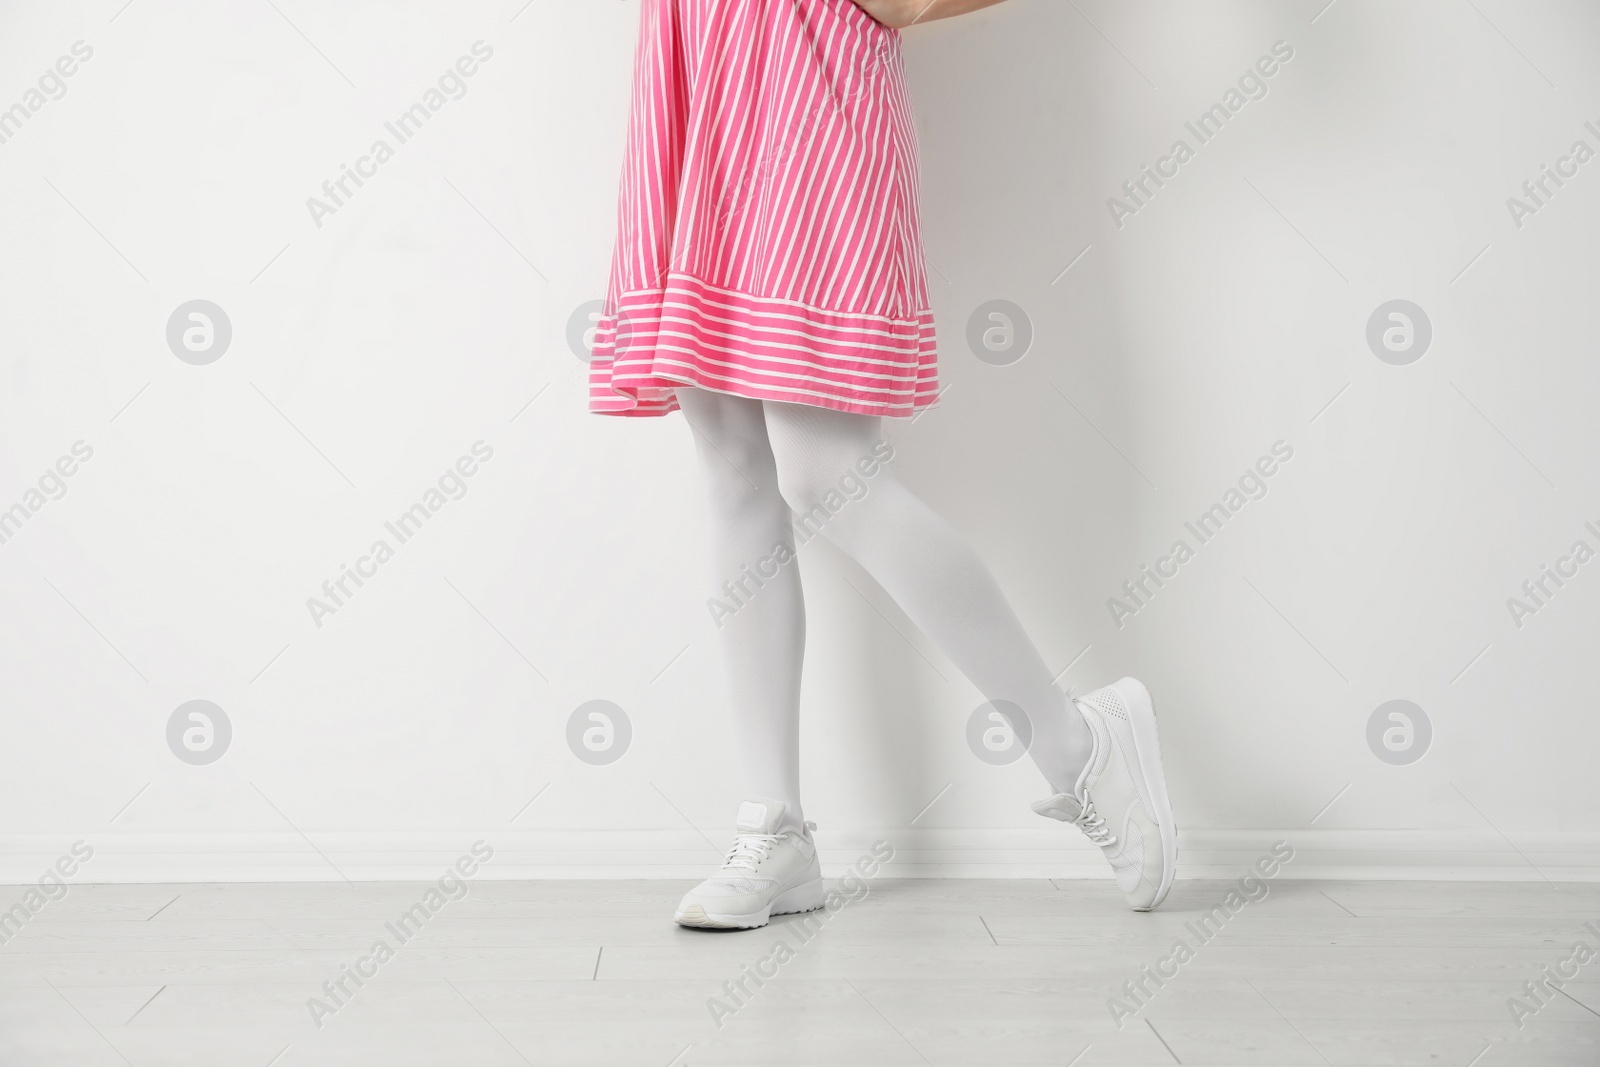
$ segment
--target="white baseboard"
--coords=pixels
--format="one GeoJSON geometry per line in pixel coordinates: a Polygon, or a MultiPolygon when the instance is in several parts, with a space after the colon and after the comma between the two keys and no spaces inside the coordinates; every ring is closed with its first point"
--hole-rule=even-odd
{"type": "MultiPolygon", "coordinates": [[[[431,880],[481,839],[495,850],[478,877],[492,879],[699,878],[721,853],[693,830],[484,830],[354,833],[349,831],[294,833],[0,834],[0,885],[34,882],[79,839],[93,848],[93,855],[70,879],[78,883],[431,880]]],[[[1278,830],[1188,829],[1181,836],[1179,878],[1236,878],[1277,841],[1288,841],[1297,854],[1278,877],[1340,879],[1443,879],[1533,881],[1600,881],[1600,832],[1513,832],[1511,842],[1490,831],[1285,829],[1278,830]]],[[[1035,828],[897,828],[832,830],[820,838],[825,875],[836,875],[880,840],[894,847],[895,859],[883,872],[889,877],[1098,878],[1110,875],[1095,849],[1066,828],[1047,825],[1035,828]]]]}

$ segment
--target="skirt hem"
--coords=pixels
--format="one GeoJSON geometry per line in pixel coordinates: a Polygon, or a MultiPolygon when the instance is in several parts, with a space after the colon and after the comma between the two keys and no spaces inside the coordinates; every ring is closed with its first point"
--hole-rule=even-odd
{"type": "Polygon", "coordinates": [[[906,418],[932,405],[938,394],[935,334],[931,310],[904,317],[834,311],[714,286],[690,275],[673,273],[663,288],[625,293],[597,322],[590,376],[590,411],[601,415],[664,416],[677,408],[675,388],[689,386],[753,399],[789,402],[860,414],[906,418]]]}

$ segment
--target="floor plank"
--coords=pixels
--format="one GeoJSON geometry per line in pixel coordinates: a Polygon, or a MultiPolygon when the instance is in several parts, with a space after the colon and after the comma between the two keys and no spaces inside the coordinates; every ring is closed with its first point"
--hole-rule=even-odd
{"type": "Polygon", "coordinates": [[[894,1067],[899,1064],[1252,1065],[1588,1065],[1600,1064],[1600,958],[1533,1000],[1523,985],[1562,963],[1580,940],[1600,950],[1600,886],[1498,883],[1272,882],[1229,911],[1227,881],[1181,881],[1162,911],[1134,915],[1105,881],[875,880],[840,910],[747,932],[697,932],[669,922],[681,881],[478,882],[400,938],[394,924],[428,889],[427,883],[354,884],[83,885],[41,909],[0,945],[0,1064],[334,1065],[705,1064],[789,1063],[894,1067]],[[394,954],[357,986],[347,972],[381,940],[394,954]],[[780,941],[793,953],[780,967],[767,959],[780,941]],[[1192,952],[1177,964],[1171,955],[1179,940],[1192,952]]]}

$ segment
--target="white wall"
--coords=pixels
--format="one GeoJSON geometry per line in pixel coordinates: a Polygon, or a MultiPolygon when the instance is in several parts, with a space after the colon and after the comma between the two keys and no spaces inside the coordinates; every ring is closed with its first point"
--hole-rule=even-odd
{"type": "MultiPolygon", "coordinates": [[[[689,435],[681,420],[607,420],[585,414],[585,365],[567,349],[567,321],[606,281],[638,2],[358,3],[103,0],[0,8],[0,108],[12,105],[79,39],[94,53],[0,149],[0,509],[18,503],[78,440],[94,454],[0,546],[0,877],[28,881],[79,838],[96,848],[79,879],[386,877],[430,872],[482,837],[498,848],[489,875],[694,874],[724,845],[740,787],[698,552],[705,530],[689,435]],[[479,39],[494,55],[343,207],[316,226],[305,203],[479,39]],[[315,625],[305,603],[480,440],[494,456],[338,613],[315,625]],[[630,715],[633,747],[609,767],[581,763],[564,742],[572,709],[603,697],[630,715]],[[232,345],[209,366],[180,362],[164,337],[174,308],[199,297],[225,309],[232,345]],[[234,734],[221,760],[193,767],[167,747],[168,717],[192,698],[223,707],[234,734]]],[[[1297,844],[1296,873],[1592,877],[1600,867],[1593,653],[1600,626],[1600,562],[1587,565],[1518,628],[1506,602],[1579,539],[1600,550],[1594,423],[1600,162],[1589,163],[1519,228],[1505,201],[1579,139],[1600,150],[1600,78],[1590,61],[1600,10],[1574,2],[1174,4],[1016,0],[989,13],[908,32],[946,397],[939,409],[893,431],[903,476],[977,542],[1053,665],[1087,688],[1133,672],[1156,692],[1189,874],[1229,873],[1277,836],[1297,844]],[[1280,439],[1294,458],[1121,629],[1105,602],[1280,439]],[[1106,201],[1177,138],[1278,40],[1294,51],[1254,100],[1119,229],[1106,201]],[[963,339],[973,309],[996,297],[1022,305],[1037,331],[1032,351],[1010,367],[980,363],[963,339]],[[1364,338],[1373,309],[1398,297],[1422,306],[1434,328],[1430,350],[1410,366],[1380,362],[1364,338]],[[1396,697],[1422,706],[1435,731],[1425,758],[1395,767],[1367,747],[1368,716],[1396,697]]],[[[967,751],[963,728],[980,697],[854,565],[818,543],[802,559],[811,622],[804,735],[808,809],[834,862],[883,836],[899,849],[901,873],[1100,875],[1099,857],[1026,809],[1040,789],[1028,764],[992,768],[967,751]]]]}

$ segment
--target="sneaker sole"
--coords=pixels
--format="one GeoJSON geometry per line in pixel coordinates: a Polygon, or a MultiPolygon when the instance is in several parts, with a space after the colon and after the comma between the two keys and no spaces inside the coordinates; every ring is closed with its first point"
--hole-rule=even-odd
{"type": "Polygon", "coordinates": [[[1162,764],[1154,704],[1147,688],[1135,678],[1125,677],[1114,684],[1128,711],[1143,785],[1155,808],[1154,814],[1161,836],[1163,867],[1162,880],[1150,905],[1140,911],[1153,910],[1165,900],[1174,878],[1177,859],[1177,831],[1162,764]]]}
{"type": "Polygon", "coordinates": [[[768,906],[760,911],[743,915],[710,913],[700,905],[690,905],[680,910],[674,917],[675,922],[684,926],[708,929],[754,929],[767,925],[771,916],[809,912],[822,908],[824,903],[824,884],[821,877],[791,888],[778,895],[768,906]]]}

